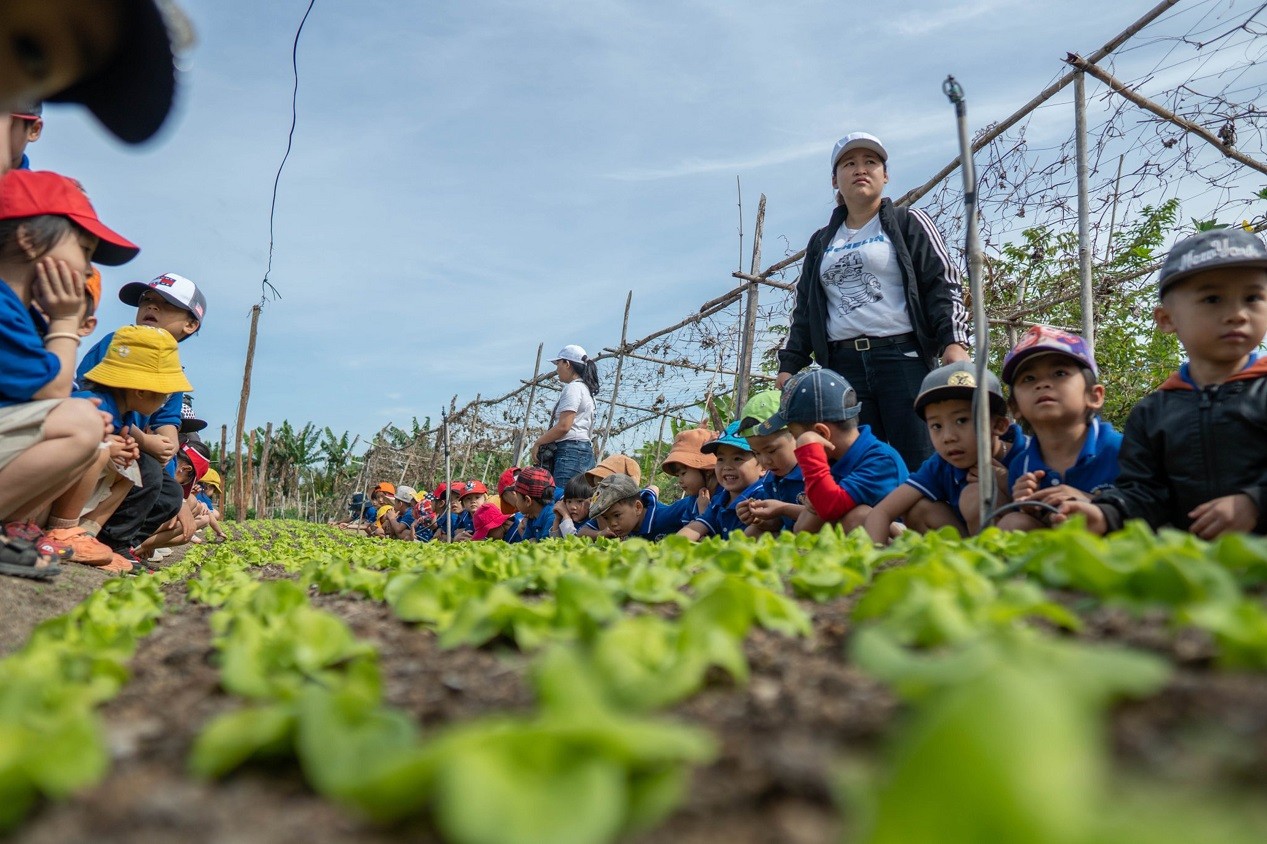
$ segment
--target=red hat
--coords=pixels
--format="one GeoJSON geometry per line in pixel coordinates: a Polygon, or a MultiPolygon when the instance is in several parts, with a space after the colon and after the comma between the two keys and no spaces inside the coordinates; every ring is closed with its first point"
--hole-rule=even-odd
{"type": "Polygon", "coordinates": [[[114,266],[126,263],[139,254],[140,248],[100,222],[81,185],[74,180],[50,171],[11,170],[0,177],[0,220],[47,215],[63,216],[101,240],[91,259],[101,265],[114,266]]]}
{"type": "Polygon", "coordinates": [[[196,480],[201,480],[210,467],[210,462],[199,452],[188,445],[181,446],[181,453],[190,462],[194,472],[194,476],[196,480]]]}
{"type": "Polygon", "coordinates": [[[536,500],[546,498],[553,494],[554,486],[554,479],[550,472],[541,467],[526,467],[520,471],[513,488],[515,492],[536,500]]]}
{"type": "Polygon", "coordinates": [[[473,535],[473,540],[481,540],[486,539],[490,531],[501,526],[511,519],[510,515],[502,513],[498,505],[487,503],[480,506],[473,515],[474,530],[473,535]]]}
{"type": "MultiPolygon", "coordinates": [[[[497,486],[498,496],[504,496],[505,492],[513,487],[520,471],[519,467],[511,467],[503,472],[499,478],[497,486]]],[[[515,513],[516,509],[508,504],[503,497],[500,508],[502,513],[507,515],[511,515],[515,513]]]]}
{"type": "Polygon", "coordinates": [[[463,496],[477,494],[488,495],[488,490],[485,484],[481,481],[473,480],[466,483],[464,489],[463,496]]]}
{"type": "Polygon", "coordinates": [[[442,483],[436,490],[434,494],[435,499],[439,499],[450,493],[454,494],[460,497],[465,494],[465,486],[460,482],[453,482],[449,484],[442,483]]]}

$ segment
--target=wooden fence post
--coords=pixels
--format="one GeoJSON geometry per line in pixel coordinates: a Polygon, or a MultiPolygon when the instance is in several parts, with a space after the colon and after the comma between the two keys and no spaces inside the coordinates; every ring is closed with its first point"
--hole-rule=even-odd
{"type": "Polygon", "coordinates": [[[239,522],[244,521],[247,504],[246,490],[243,483],[243,471],[241,450],[243,442],[251,385],[251,380],[259,319],[262,311],[261,305],[257,304],[252,307],[248,344],[244,369],[243,381],[240,395],[235,442],[235,471],[237,482],[235,492],[235,519],[239,522]]]}
{"type": "Polygon", "coordinates": [[[621,340],[610,400],[602,440],[596,459],[601,460],[606,453],[608,440],[613,420],[619,389],[622,372],[632,297],[632,289],[627,295],[622,326],[621,340]]]}
{"type": "Polygon", "coordinates": [[[512,466],[519,466],[522,458],[524,449],[527,444],[526,441],[537,384],[537,380],[540,376],[540,366],[542,358],[544,343],[540,343],[537,351],[533,377],[531,382],[527,399],[524,408],[524,416],[521,429],[512,460],[512,466]]]}
{"type": "MultiPolygon", "coordinates": [[[[754,353],[756,326],[759,303],[759,282],[748,281],[746,306],[745,304],[740,358],[735,385],[735,413],[741,409],[751,391],[751,373],[754,353]]],[[[759,271],[761,256],[761,246],[766,205],[766,196],[761,193],[754,232],[751,274],[755,275],[759,271]]]]}
{"type": "Polygon", "coordinates": [[[255,475],[256,465],[254,459],[256,439],[256,430],[252,428],[249,434],[245,478],[246,484],[245,495],[247,506],[255,508],[256,518],[260,518],[258,504],[255,498],[255,475]]]}
{"type": "Polygon", "coordinates": [[[267,518],[269,485],[268,484],[268,473],[272,444],[272,430],[273,426],[270,421],[266,426],[258,480],[256,511],[258,518],[267,518]]]}

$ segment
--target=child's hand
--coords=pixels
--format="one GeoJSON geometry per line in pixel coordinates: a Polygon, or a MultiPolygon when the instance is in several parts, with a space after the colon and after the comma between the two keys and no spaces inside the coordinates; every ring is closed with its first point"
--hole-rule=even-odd
{"type": "Polygon", "coordinates": [[[829,457],[835,451],[832,443],[817,432],[812,430],[808,430],[800,435],[796,439],[796,447],[799,448],[807,445],[816,443],[822,446],[829,457]]]}
{"type": "Polygon", "coordinates": [[[743,523],[748,525],[752,524],[754,520],[751,514],[752,499],[746,499],[736,504],[736,515],[743,523]]]}
{"type": "Polygon", "coordinates": [[[1189,529],[1190,532],[1205,540],[1212,540],[1223,533],[1232,531],[1249,532],[1256,527],[1259,515],[1257,507],[1250,497],[1241,492],[1207,501],[1194,509],[1187,515],[1194,520],[1189,529]]]}
{"type": "Polygon", "coordinates": [[[83,274],[71,269],[65,261],[46,256],[35,263],[36,277],[33,291],[35,300],[50,322],[60,319],[78,319],[84,310],[85,291],[83,274]]]}
{"type": "Polygon", "coordinates": [[[1013,500],[1019,501],[1028,499],[1038,491],[1041,479],[1045,476],[1045,471],[1040,470],[1026,473],[1019,477],[1013,487],[1012,494],[1013,500]]]}
{"type": "Polygon", "coordinates": [[[570,518],[563,500],[560,500],[554,503],[553,510],[559,521],[560,521],[570,518]]]}
{"type": "Polygon", "coordinates": [[[1057,507],[1066,502],[1075,501],[1090,502],[1090,496],[1083,491],[1066,484],[1060,484],[1039,490],[1030,496],[1030,500],[1041,501],[1057,507]]]}
{"type": "Polygon", "coordinates": [[[473,533],[464,529],[462,529],[455,532],[453,536],[453,542],[468,541],[473,541],[473,533]]]}
{"type": "Polygon", "coordinates": [[[623,538],[618,535],[610,528],[604,528],[598,532],[598,537],[610,539],[619,539],[623,538]]]}
{"type": "Polygon", "coordinates": [[[711,502],[711,493],[706,487],[700,490],[697,496],[697,502],[696,509],[699,514],[703,514],[708,508],[711,502]]]}
{"type": "Polygon", "coordinates": [[[751,519],[748,524],[773,521],[782,517],[782,503],[776,499],[772,500],[750,500],[745,503],[749,503],[749,512],[751,519]]]}
{"type": "Polygon", "coordinates": [[[1059,505],[1060,513],[1052,515],[1051,520],[1052,525],[1063,523],[1073,516],[1080,514],[1085,517],[1087,529],[1091,532],[1103,536],[1107,531],[1107,522],[1102,510],[1088,500],[1073,499],[1065,501],[1059,505]]]}

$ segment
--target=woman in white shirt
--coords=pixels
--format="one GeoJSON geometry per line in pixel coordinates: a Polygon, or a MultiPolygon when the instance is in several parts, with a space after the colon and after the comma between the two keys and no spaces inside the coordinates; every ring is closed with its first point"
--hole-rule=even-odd
{"type": "Polygon", "coordinates": [[[536,463],[550,471],[554,478],[556,488],[563,489],[571,478],[592,468],[595,464],[591,435],[595,416],[595,405],[593,396],[599,389],[597,366],[579,345],[566,345],[552,362],[556,365],[556,374],[564,386],[552,413],[551,426],[531,445],[530,454],[536,463]]]}
{"type": "Polygon", "coordinates": [[[882,194],[888,182],[887,152],[877,137],[860,131],[839,139],[832,152],[832,186],[836,192],[836,208],[827,226],[814,233],[807,246],[786,346],[780,353],[779,387],[813,360],[843,375],[856,391],[861,407],[859,422],[896,449],[913,471],[933,452],[926,428],[912,408],[923,378],[936,364],[968,359],[969,325],[957,268],[932,220],[920,209],[897,207],[882,194]]]}

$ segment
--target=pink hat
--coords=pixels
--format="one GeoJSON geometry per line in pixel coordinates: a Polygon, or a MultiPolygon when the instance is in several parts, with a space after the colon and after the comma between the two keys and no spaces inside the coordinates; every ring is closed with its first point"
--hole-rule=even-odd
{"type": "Polygon", "coordinates": [[[473,540],[483,540],[487,538],[490,531],[500,527],[512,518],[503,513],[497,504],[485,503],[478,508],[473,515],[474,529],[473,540]]]}

